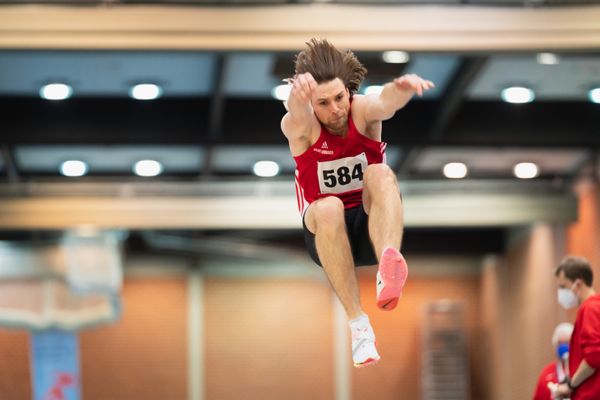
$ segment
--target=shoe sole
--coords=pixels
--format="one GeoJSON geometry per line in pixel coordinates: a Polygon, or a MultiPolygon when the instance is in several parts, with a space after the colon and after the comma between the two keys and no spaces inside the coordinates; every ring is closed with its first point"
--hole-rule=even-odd
{"type": "Polygon", "coordinates": [[[370,358],[359,364],[355,363],[354,362],[354,367],[359,368],[363,368],[372,365],[376,364],[380,359],[381,358],[370,358]]]}
{"type": "Polygon", "coordinates": [[[402,290],[408,275],[408,268],[403,256],[396,250],[392,248],[386,248],[381,258],[379,266],[379,273],[384,285],[381,291],[377,297],[377,305],[380,309],[388,311],[395,308],[402,293],[402,290]]]}

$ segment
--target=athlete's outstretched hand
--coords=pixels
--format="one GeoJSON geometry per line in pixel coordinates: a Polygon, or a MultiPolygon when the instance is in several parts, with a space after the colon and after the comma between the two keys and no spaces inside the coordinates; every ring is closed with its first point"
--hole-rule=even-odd
{"type": "Polygon", "coordinates": [[[313,90],[317,87],[317,83],[312,74],[308,73],[299,74],[294,78],[289,81],[292,85],[292,90],[291,95],[296,97],[299,101],[310,101],[312,94],[313,90]]]}
{"type": "Polygon", "coordinates": [[[433,82],[422,78],[415,74],[407,74],[394,79],[393,82],[396,88],[403,91],[412,91],[422,97],[424,91],[429,90],[435,87],[433,82]]]}

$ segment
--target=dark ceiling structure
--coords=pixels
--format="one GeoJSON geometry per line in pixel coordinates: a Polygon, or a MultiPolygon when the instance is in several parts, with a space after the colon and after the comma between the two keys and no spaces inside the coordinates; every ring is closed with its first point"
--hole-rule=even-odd
{"type": "MultiPolygon", "coordinates": [[[[274,98],[270,92],[292,73],[295,50],[200,49],[72,49],[56,48],[0,47],[0,107],[2,118],[0,149],[0,185],[27,184],[33,182],[185,182],[293,180],[294,165],[278,124],[285,111],[281,101],[274,98]],[[128,97],[128,89],[135,83],[154,83],[162,87],[163,95],[155,100],[137,101],[128,97]],[[39,97],[40,86],[53,82],[69,83],[74,95],[66,100],[50,101],[39,97]],[[131,165],[138,159],[154,159],[163,163],[163,174],[152,178],[135,177],[131,165]],[[59,172],[60,163],[69,159],[81,159],[89,164],[89,174],[76,178],[63,177],[59,172]],[[281,174],[274,178],[255,178],[251,167],[258,160],[274,160],[280,165],[281,174]]],[[[590,101],[589,91],[600,86],[600,48],[579,49],[560,48],[552,51],[557,63],[540,62],[540,54],[549,50],[517,49],[510,51],[409,51],[409,60],[398,64],[384,63],[381,51],[354,50],[370,72],[361,90],[405,73],[416,73],[435,82],[437,87],[422,98],[415,98],[384,125],[384,140],[388,142],[388,161],[403,182],[444,180],[441,170],[446,162],[459,161],[469,166],[468,180],[515,180],[512,169],[515,163],[529,160],[540,167],[539,179],[566,189],[580,175],[596,173],[600,143],[600,104],[590,101]],[[534,101],[524,104],[511,104],[501,100],[502,89],[511,86],[529,87],[536,93],[534,101]]],[[[465,6],[537,9],[594,5],[600,1],[544,0],[434,0],[316,1],[288,0],[257,1],[245,0],[215,1],[192,0],[158,1],[2,1],[0,8],[27,4],[90,7],[121,5],[141,5],[242,8],[312,4],[375,6],[465,6]]],[[[498,246],[486,244],[481,249],[498,246]]]]}
{"type": "MultiPolygon", "coordinates": [[[[33,177],[58,175],[58,163],[62,158],[90,156],[90,176],[127,176],[131,171],[122,162],[128,151],[134,160],[137,152],[165,162],[165,175],[186,178],[251,174],[252,161],[271,156],[282,165],[282,173],[291,175],[293,168],[278,124],[285,111],[281,102],[271,96],[271,90],[286,76],[293,74],[293,53],[142,52],[0,51],[0,66],[4,74],[0,81],[0,107],[3,111],[2,169],[5,180],[29,179],[33,177]],[[74,96],[64,101],[51,101],[40,98],[38,92],[41,84],[58,80],[73,84],[74,96]],[[157,100],[139,101],[127,97],[127,86],[136,82],[153,82],[164,87],[164,95],[157,100]],[[178,165],[169,165],[169,158],[180,161],[178,165]],[[247,158],[234,155],[246,150],[247,158]]],[[[380,54],[356,53],[371,72],[364,86],[383,83],[402,73],[417,73],[436,82],[437,88],[422,98],[416,98],[384,125],[384,140],[390,144],[388,159],[395,170],[405,179],[429,179],[439,177],[443,158],[460,160],[473,166],[470,176],[474,178],[499,178],[511,176],[510,164],[528,158],[540,165],[543,177],[574,177],[593,159],[600,144],[600,106],[587,99],[587,93],[594,85],[600,70],[600,56],[593,54],[559,54],[561,65],[539,65],[533,53],[489,55],[455,54],[413,54],[406,64],[384,64],[380,54]],[[501,90],[515,81],[536,91],[536,100],[527,104],[509,104],[500,99],[501,90]],[[506,163],[484,165],[490,154],[504,155],[506,163]]]]}

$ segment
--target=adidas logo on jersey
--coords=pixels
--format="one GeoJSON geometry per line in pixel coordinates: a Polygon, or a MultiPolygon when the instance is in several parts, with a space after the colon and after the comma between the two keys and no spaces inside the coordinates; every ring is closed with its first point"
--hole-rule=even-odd
{"type": "Polygon", "coordinates": [[[326,141],[325,141],[321,144],[320,148],[316,147],[313,148],[314,151],[321,154],[331,155],[335,152],[332,150],[328,150],[328,145],[326,141]]]}

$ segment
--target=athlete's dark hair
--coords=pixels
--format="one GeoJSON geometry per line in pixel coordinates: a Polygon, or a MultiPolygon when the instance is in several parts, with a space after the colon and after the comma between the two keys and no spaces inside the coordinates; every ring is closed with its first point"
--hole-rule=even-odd
{"type": "Polygon", "coordinates": [[[355,94],[358,90],[368,71],[350,50],[343,51],[339,50],[325,39],[319,39],[313,38],[307,43],[307,48],[298,53],[295,58],[295,74],[311,73],[318,84],[324,83],[339,78],[349,90],[351,94],[355,94]]]}
{"type": "Polygon", "coordinates": [[[587,286],[591,288],[593,281],[593,272],[589,262],[585,257],[571,256],[566,256],[561,262],[555,272],[557,278],[562,270],[566,278],[572,281],[578,279],[582,279],[587,286]]]}

